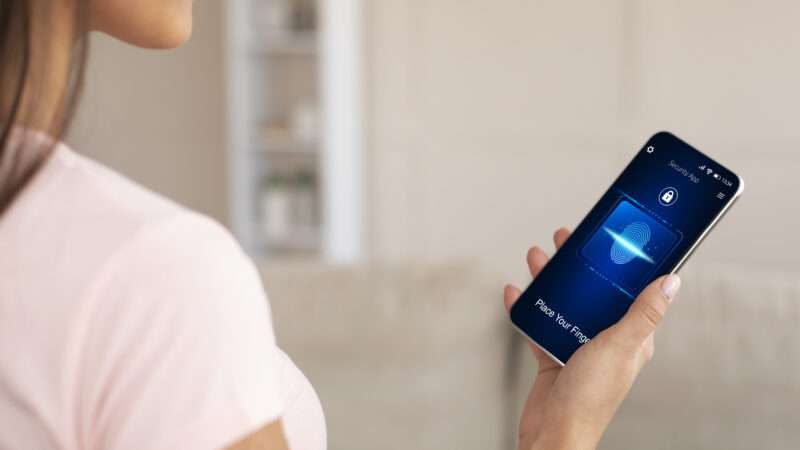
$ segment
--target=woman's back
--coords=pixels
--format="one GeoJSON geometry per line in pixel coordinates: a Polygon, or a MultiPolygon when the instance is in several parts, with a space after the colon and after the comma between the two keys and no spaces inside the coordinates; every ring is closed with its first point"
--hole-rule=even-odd
{"type": "Polygon", "coordinates": [[[0,378],[0,448],[130,449],[151,448],[222,448],[280,417],[292,448],[322,449],[325,445],[325,429],[319,402],[307,381],[276,345],[268,306],[258,274],[231,236],[215,222],[185,209],[58,145],[51,157],[0,220],[0,378]]]}

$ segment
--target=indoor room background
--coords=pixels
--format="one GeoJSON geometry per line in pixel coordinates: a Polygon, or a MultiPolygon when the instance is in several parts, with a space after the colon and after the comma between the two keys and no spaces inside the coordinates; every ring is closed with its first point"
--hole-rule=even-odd
{"type": "Polygon", "coordinates": [[[604,449],[792,449],[800,442],[796,419],[800,409],[800,235],[800,161],[797,107],[800,102],[800,3],[789,1],[664,1],[618,0],[603,2],[487,0],[197,0],[194,37],[183,49],[162,53],[135,49],[100,35],[93,36],[86,93],[68,142],[134,179],[229,226],[262,270],[280,342],[315,386],[326,410],[331,450],[514,448],[516,420],[534,373],[534,362],[505,318],[501,299],[504,282],[528,285],[524,255],[531,245],[551,246],[551,232],[560,226],[574,227],[650,135],[668,129],[739,173],[746,182],[745,193],[683,269],[684,289],[656,339],[656,353],[600,445],[604,449]]]}

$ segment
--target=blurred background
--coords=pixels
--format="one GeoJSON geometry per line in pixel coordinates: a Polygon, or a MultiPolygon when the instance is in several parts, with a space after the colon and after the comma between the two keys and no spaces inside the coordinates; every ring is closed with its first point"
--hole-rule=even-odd
{"type": "Polygon", "coordinates": [[[551,246],[550,233],[560,225],[574,227],[647,138],[659,129],[673,132],[738,172],[747,181],[746,193],[683,270],[684,290],[657,338],[657,352],[600,445],[604,449],[791,449],[800,442],[796,419],[800,410],[800,241],[798,105],[800,101],[800,3],[794,2],[612,0],[607,2],[428,0],[197,0],[193,40],[178,51],[157,52],[135,49],[100,35],[94,37],[87,88],[78,122],[67,140],[79,151],[110,165],[138,182],[226,223],[263,271],[280,343],[314,383],[326,411],[331,450],[515,448],[516,421],[535,369],[525,346],[508,325],[501,307],[502,283],[528,284],[524,255],[531,244],[551,246]]]}

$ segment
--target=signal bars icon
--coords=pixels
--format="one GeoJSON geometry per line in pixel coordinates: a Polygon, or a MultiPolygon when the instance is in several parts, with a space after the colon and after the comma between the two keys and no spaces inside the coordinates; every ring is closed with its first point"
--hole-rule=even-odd
{"type": "Polygon", "coordinates": [[[708,169],[706,165],[701,165],[700,167],[699,165],[699,170],[705,170],[707,175],[710,175],[713,171],[713,169],[709,168],[708,169]]]}

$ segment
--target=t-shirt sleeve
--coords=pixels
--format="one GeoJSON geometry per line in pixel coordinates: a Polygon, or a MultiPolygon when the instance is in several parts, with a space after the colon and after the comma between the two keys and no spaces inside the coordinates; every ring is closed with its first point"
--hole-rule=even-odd
{"type": "Polygon", "coordinates": [[[211,220],[192,213],[146,227],[111,259],[90,291],[91,298],[78,403],[86,447],[105,450],[218,449],[228,446],[278,418],[282,412],[278,367],[280,355],[276,346],[269,307],[259,276],[253,265],[226,230],[211,220]]]}

